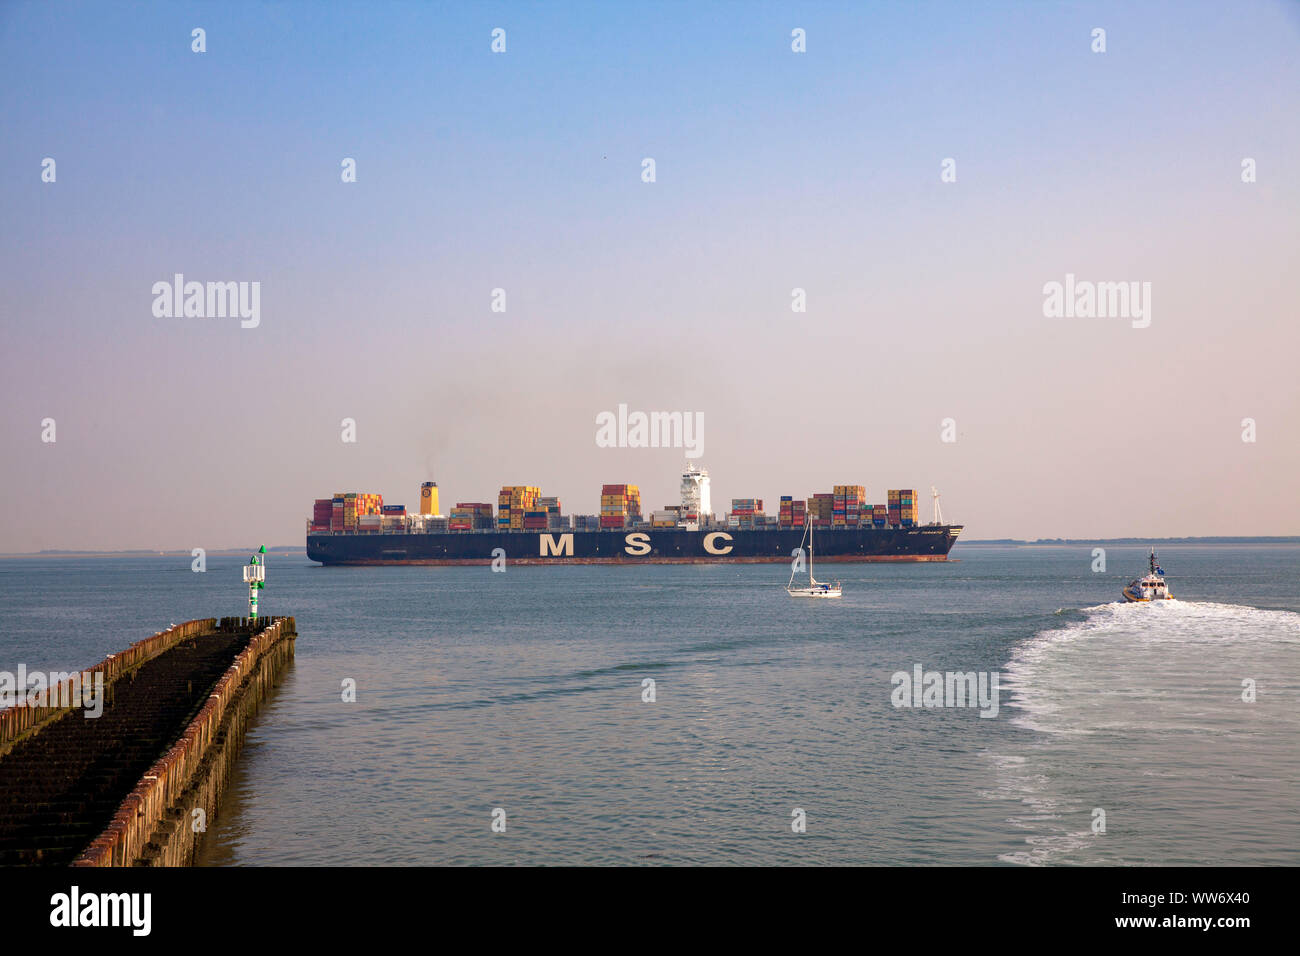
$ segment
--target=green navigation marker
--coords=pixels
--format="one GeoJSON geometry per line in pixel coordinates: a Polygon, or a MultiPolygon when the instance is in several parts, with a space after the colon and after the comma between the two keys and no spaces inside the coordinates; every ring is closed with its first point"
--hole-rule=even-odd
{"type": "Polygon", "coordinates": [[[254,622],[257,618],[258,604],[258,592],[264,588],[265,567],[263,558],[258,555],[265,555],[265,546],[261,545],[256,555],[251,556],[248,565],[244,567],[244,581],[249,585],[249,616],[254,622]]]}

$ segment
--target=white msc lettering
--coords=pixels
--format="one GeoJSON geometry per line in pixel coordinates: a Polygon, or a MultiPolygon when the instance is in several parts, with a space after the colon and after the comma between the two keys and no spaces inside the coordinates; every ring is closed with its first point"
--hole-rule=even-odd
{"type": "Polygon", "coordinates": [[[630,555],[637,556],[642,556],[649,553],[651,549],[648,534],[637,532],[625,535],[625,552],[630,555]]]}
{"type": "Polygon", "coordinates": [[[573,556],[573,534],[560,535],[558,542],[554,536],[549,534],[541,534],[539,538],[540,556],[573,556]]]}
{"type": "Polygon", "coordinates": [[[724,547],[718,547],[714,544],[716,539],[723,539],[729,543],[732,539],[731,535],[723,532],[714,532],[705,536],[704,541],[704,548],[709,554],[718,555],[725,555],[732,551],[732,545],[728,544],[724,547]]]}

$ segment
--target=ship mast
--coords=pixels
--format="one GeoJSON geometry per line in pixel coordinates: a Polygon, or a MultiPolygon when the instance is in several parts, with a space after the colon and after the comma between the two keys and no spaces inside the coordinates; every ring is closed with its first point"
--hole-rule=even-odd
{"type": "Polygon", "coordinates": [[[935,486],[931,485],[933,506],[931,525],[940,525],[944,524],[940,503],[940,494],[935,486]]]}

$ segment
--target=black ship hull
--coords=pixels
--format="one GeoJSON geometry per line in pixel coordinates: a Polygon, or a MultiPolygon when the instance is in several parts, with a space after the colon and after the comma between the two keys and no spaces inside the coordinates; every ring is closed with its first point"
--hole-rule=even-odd
{"type": "MultiPolygon", "coordinates": [[[[803,539],[802,529],[761,530],[737,529],[694,531],[672,528],[642,530],[522,532],[350,533],[308,533],[306,545],[308,558],[326,565],[484,565],[503,558],[511,564],[603,564],[760,563],[789,561],[803,539]]],[[[945,561],[963,526],[957,525],[927,525],[907,528],[826,528],[815,531],[815,560],[831,562],[916,561],[945,561]]]]}

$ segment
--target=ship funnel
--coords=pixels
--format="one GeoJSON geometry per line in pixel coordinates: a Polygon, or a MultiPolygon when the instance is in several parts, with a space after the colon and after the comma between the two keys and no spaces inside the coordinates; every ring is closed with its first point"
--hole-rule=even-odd
{"type": "Polygon", "coordinates": [[[440,514],[439,507],[439,495],[437,483],[432,481],[427,481],[421,484],[420,495],[420,515],[436,516],[440,514]]]}

